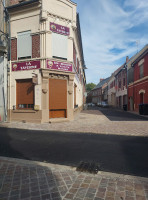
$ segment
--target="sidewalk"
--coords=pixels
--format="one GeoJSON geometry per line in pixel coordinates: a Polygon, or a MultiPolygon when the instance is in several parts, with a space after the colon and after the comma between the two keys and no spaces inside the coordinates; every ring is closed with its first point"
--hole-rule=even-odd
{"type": "MultiPolygon", "coordinates": [[[[126,135],[135,136],[142,136],[147,137],[148,135],[148,121],[116,121],[118,120],[113,121],[109,120],[101,111],[97,110],[84,110],[79,114],[75,117],[74,121],[58,123],[51,123],[38,124],[28,123],[18,122],[4,123],[0,123],[0,127],[16,128],[23,129],[38,130],[51,131],[72,132],[85,133],[106,134],[126,135]]],[[[124,113],[126,111],[120,111],[120,114],[124,113]]]]}
{"type": "Polygon", "coordinates": [[[131,176],[108,173],[104,172],[100,172],[96,175],[92,175],[90,174],[77,172],[75,168],[44,163],[39,162],[22,160],[2,157],[0,157],[0,200],[72,200],[70,199],[78,200],[148,200],[148,178],[136,177],[131,176]]]}

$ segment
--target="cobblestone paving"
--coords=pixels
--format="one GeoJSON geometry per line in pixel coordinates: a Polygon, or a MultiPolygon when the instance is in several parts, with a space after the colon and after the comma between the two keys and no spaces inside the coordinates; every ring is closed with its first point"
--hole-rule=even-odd
{"type": "MultiPolygon", "coordinates": [[[[109,134],[139,136],[148,136],[148,121],[112,121],[110,120],[98,110],[86,110],[75,116],[74,121],[58,123],[53,123],[49,124],[49,123],[40,124],[26,123],[18,122],[4,123],[0,123],[0,126],[8,127],[13,128],[27,129],[38,130],[43,130],[58,131],[69,132],[90,133],[109,134]]],[[[123,111],[122,112],[121,110],[121,116],[123,111]]]]}
{"type": "Polygon", "coordinates": [[[54,166],[50,164],[46,164],[21,160],[17,159],[9,159],[0,157],[0,200],[73,200],[71,199],[78,200],[148,200],[148,179],[146,178],[135,177],[123,175],[119,175],[108,173],[102,172],[96,175],[92,175],[85,173],[76,172],[75,170],[68,167],[60,166],[54,166]]]}

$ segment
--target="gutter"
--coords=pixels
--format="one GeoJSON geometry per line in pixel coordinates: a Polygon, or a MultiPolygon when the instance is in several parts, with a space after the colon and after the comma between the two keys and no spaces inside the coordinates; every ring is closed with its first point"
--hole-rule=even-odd
{"type": "Polygon", "coordinates": [[[39,0],[33,0],[29,1],[21,2],[21,3],[10,6],[6,7],[7,10],[9,10],[20,7],[34,3],[39,2],[39,0]]]}

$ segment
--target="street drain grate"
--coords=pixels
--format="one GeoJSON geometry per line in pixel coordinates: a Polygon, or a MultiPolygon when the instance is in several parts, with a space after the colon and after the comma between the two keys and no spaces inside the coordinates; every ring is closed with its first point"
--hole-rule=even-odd
{"type": "Polygon", "coordinates": [[[100,169],[99,165],[94,162],[82,162],[84,161],[80,162],[80,163],[76,169],[76,171],[85,172],[92,173],[93,174],[97,174],[100,169]]]}

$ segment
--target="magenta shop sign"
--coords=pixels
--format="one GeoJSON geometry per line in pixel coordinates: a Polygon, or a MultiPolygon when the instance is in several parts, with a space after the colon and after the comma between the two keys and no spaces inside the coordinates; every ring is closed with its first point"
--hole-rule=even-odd
{"type": "Polygon", "coordinates": [[[18,71],[29,70],[33,70],[41,68],[40,67],[40,61],[30,61],[26,62],[22,62],[12,63],[12,71],[18,71]]]}
{"type": "Polygon", "coordinates": [[[65,63],[56,61],[47,60],[47,68],[50,69],[59,70],[64,71],[68,71],[72,72],[72,64],[68,63],[65,63]]]}
{"type": "Polygon", "coordinates": [[[70,29],[68,27],[62,26],[58,24],[52,23],[50,23],[50,29],[53,33],[54,32],[68,36],[70,33],[70,29]]]}

